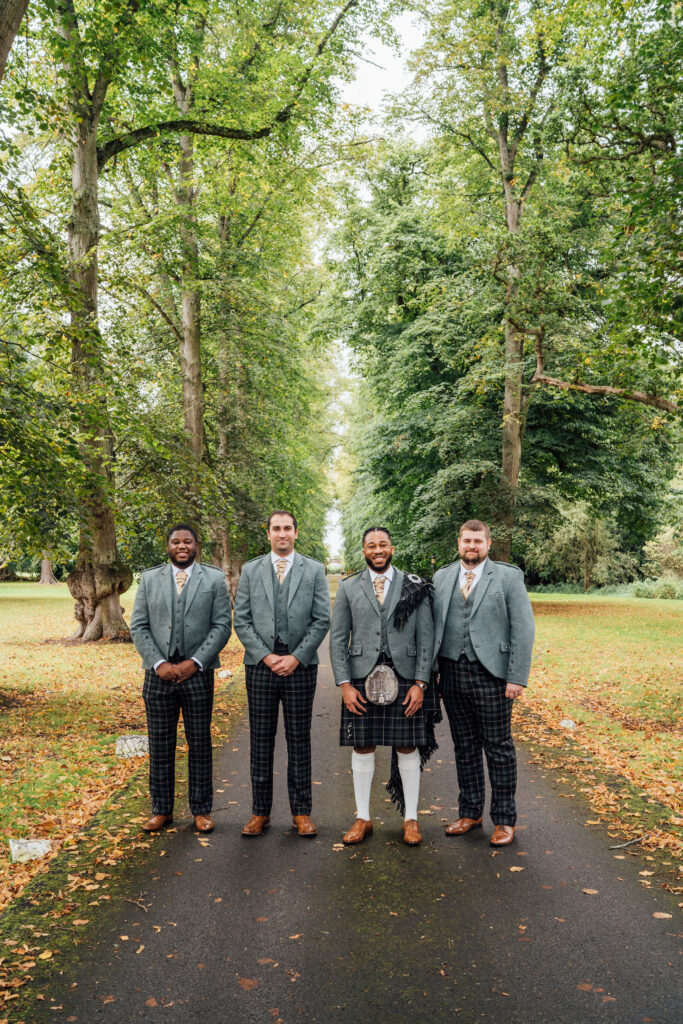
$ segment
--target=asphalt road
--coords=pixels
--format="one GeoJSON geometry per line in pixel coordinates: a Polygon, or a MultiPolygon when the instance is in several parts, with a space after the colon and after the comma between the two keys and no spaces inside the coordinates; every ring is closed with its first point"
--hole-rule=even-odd
{"type": "Polygon", "coordinates": [[[338,848],[354,814],[349,750],[338,747],[339,700],[324,653],[314,713],[314,817],[319,837],[305,841],[292,832],[286,796],[286,753],[278,736],[275,803],[270,831],[258,839],[243,839],[239,832],[251,809],[248,770],[248,732],[244,723],[216,756],[215,833],[202,842],[193,831],[191,817],[180,818],[178,831],[156,840],[146,862],[129,880],[131,899],[142,893],[147,913],[122,900],[102,919],[97,942],[51,992],[60,1011],[36,1008],[36,1021],[123,1024],[139,1021],[179,1024],[308,1024],[475,1021],[559,1024],[680,1024],[683,1016],[677,900],[662,889],[643,890],[638,872],[647,866],[640,857],[615,858],[604,830],[584,826],[591,813],[575,801],[561,798],[552,777],[520,750],[519,819],[516,844],[495,854],[488,845],[491,824],[462,838],[446,838],[442,826],[455,817],[456,785],[452,749],[443,723],[439,730],[440,747],[423,776],[420,819],[426,842],[412,849],[401,843],[401,822],[382,789],[388,773],[388,751],[379,752],[373,795],[374,836],[359,847],[338,848]],[[673,913],[673,919],[655,919],[655,912],[673,913]]]}

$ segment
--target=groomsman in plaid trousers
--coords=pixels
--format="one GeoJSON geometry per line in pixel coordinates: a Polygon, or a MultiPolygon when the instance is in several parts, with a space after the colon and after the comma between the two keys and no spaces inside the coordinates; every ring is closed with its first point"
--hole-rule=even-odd
{"type": "Polygon", "coordinates": [[[273,759],[280,704],[282,704],[288,759],[287,782],[293,824],[299,836],[312,837],[318,833],[310,817],[312,806],[311,745],[310,735],[313,703],[317,679],[318,649],[328,631],[330,619],[330,600],[323,564],[294,551],[298,530],[296,517],[288,511],[279,510],[271,513],[266,527],[271,550],[265,555],[252,560],[243,567],[236,593],[234,623],[236,633],[243,645],[250,728],[250,766],[253,800],[251,817],[241,832],[246,837],[260,836],[270,824],[273,789],[273,759]]]}
{"type": "Polygon", "coordinates": [[[150,790],[153,806],[152,816],[143,827],[146,832],[156,832],[172,824],[175,786],[175,756],[179,715],[181,711],[188,746],[189,802],[197,830],[202,833],[212,833],[212,763],[211,722],[214,686],[214,669],[220,665],[218,656],[231,635],[231,604],[224,573],[219,568],[196,561],[198,538],[192,526],[178,524],[168,532],[167,551],[171,562],[143,571],[130,622],[131,637],[142,658],[145,671],[143,694],[147,716],[150,762],[150,790]]]}
{"type": "Polygon", "coordinates": [[[472,519],[461,526],[458,539],[459,560],[439,570],[434,577],[435,656],[438,660],[441,692],[454,744],[459,791],[459,818],[445,829],[448,836],[459,836],[481,826],[485,796],[483,757],[485,753],[491,787],[490,812],[494,827],[489,845],[496,847],[508,846],[513,840],[516,821],[516,757],[511,732],[512,705],[528,683],[534,634],[534,618],[520,568],[488,559],[492,539],[487,524],[472,519]]]}

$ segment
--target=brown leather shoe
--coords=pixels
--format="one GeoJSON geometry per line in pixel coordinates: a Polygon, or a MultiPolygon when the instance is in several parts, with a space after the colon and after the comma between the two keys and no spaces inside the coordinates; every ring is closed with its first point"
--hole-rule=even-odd
{"type": "Polygon", "coordinates": [[[257,836],[262,834],[270,825],[270,820],[269,816],[258,815],[254,814],[242,829],[242,835],[247,836],[257,836]]]}
{"type": "Polygon", "coordinates": [[[501,847],[510,845],[514,838],[515,826],[501,825],[496,825],[490,839],[490,846],[501,847]]]}
{"type": "Polygon", "coordinates": [[[157,832],[166,827],[170,826],[173,822],[173,815],[155,814],[142,826],[144,832],[151,833],[157,832]]]}
{"type": "Polygon", "coordinates": [[[403,827],[403,841],[408,845],[418,845],[422,843],[423,838],[420,832],[417,820],[413,819],[409,820],[405,820],[403,827]]]}
{"type": "Polygon", "coordinates": [[[477,819],[473,819],[466,817],[461,817],[445,829],[445,834],[451,836],[456,836],[463,835],[472,830],[481,827],[482,823],[482,818],[477,819]]]}
{"type": "Polygon", "coordinates": [[[214,822],[210,815],[197,815],[194,819],[196,832],[207,834],[213,832],[214,828],[214,822]]]}
{"type": "Polygon", "coordinates": [[[292,820],[299,836],[306,837],[312,837],[317,835],[317,830],[309,815],[295,815],[292,820]]]}
{"type": "Polygon", "coordinates": [[[355,822],[349,830],[344,836],[342,840],[344,844],[349,845],[360,843],[368,836],[372,835],[373,831],[373,824],[371,820],[356,818],[355,822]]]}

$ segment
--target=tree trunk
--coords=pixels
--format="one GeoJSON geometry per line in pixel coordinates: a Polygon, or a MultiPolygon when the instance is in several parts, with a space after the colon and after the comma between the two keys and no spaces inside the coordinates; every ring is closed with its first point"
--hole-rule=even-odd
{"type": "MultiPolygon", "coordinates": [[[[101,339],[98,323],[98,277],[97,248],[99,237],[97,134],[99,114],[90,98],[83,97],[74,110],[75,122],[72,155],[72,206],[68,229],[71,278],[80,300],[71,309],[72,346],[71,367],[75,391],[81,397],[83,441],[80,448],[90,476],[90,489],[83,508],[76,568],[68,575],[67,584],[74,599],[78,628],[73,638],[85,641],[116,638],[129,639],[129,631],[123,617],[120,596],[132,583],[132,573],[120,560],[117,548],[114,517],[111,503],[113,446],[105,391],[101,383],[101,339]]],[[[105,87],[100,90],[104,99],[105,87]]]]}
{"type": "Polygon", "coordinates": [[[224,571],[233,604],[242,568],[246,559],[246,549],[238,552],[233,552],[230,536],[230,528],[226,525],[214,525],[213,532],[214,540],[212,548],[212,558],[213,564],[220,566],[224,571]]]}
{"type": "Polygon", "coordinates": [[[2,81],[7,60],[15,38],[28,6],[29,0],[0,0],[0,81],[2,81]]]}
{"type": "Polygon", "coordinates": [[[48,557],[44,555],[41,560],[41,567],[40,584],[47,585],[57,584],[59,582],[54,575],[52,568],[52,562],[48,557]]]}
{"type": "Polygon", "coordinates": [[[181,238],[184,255],[182,277],[182,343],[180,349],[180,361],[182,377],[184,424],[186,434],[198,468],[201,463],[204,452],[204,405],[201,362],[201,298],[197,280],[199,251],[194,209],[194,193],[192,181],[194,166],[192,136],[185,135],[180,138],[181,158],[179,168],[179,184],[176,190],[176,200],[181,210],[181,238]]]}

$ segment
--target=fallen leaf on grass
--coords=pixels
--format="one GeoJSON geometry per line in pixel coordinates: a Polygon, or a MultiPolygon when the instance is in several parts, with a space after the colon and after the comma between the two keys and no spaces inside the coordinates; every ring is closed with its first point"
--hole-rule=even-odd
{"type": "Polygon", "coordinates": [[[81,926],[86,925],[89,923],[89,919],[77,919],[72,922],[73,925],[77,926],[81,926]]]}
{"type": "Polygon", "coordinates": [[[664,912],[654,912],[653,917],[657,919],[672,919],[672,914],[664,912]]]}
{"type": "Polygon", "coordinates": [[[584,894],[594,895],[599,893],[599,891],[594,889],[585,888],[582,890],[584,894]]]}
{"type": "Polygon", "coordinates": [[[654,875],[654,871],[645,870],[639,871],[639,875],[644,876],[650,876],[654,875]]]}
{"type": "Polygon", "coordinates": [[[145,1001],[145,1006],[150,1007],[158,1007],[158,1004],[159,1005],[157,1001],[154,997],[151,997],[145,1001]]]}
{"type": "Polygon", "coordinates": [[[257,987],[259,983],[257,979],[243,978],[238,978],[237,981],[241,988],[246,991],[253,989],[257,987]]]}
{"type": "Polygon", "coordinates": [[[273,964],[276,962],[271,958],[262,958],[257,961],[259,965],[273,964]]]}
{"type": "Polygon", "coordinates": [[[577,989],[581,991],[592,991],[593,987],[590,983],[582,982],[577,985],[577,989]]]}
{"type": "Polygon", "coordinates": [[[38,960],[45,960],[50,959],[53,955],[52,951],[46,950],[38,955],[38,960]]]}
{"type": "Polygon", "coordinates": [[[524,870],[524,867],[516,865],[509,867],[510,872],[520,872],[524,870]]]}
{"type": "Polygon", "coordinates": [[[113,1003],[115,1001],[115,997],[113,995],[109,995],[102,998],[102,1003],[106,1005],[107,1004],[113,1003]]]}
{"type": "Polygon", "coordinates": [[[144,949],[145,948],[144,944],[141,944],[137,950],[136,948],[136,954],[140,954],[144,949]]]}
{"type": "Polygon", "coordinates": [[[297,940],[301,937],[303,933],[297,933],[299,934],[294,934],[287,937],[291,940],[297,940]]]}

